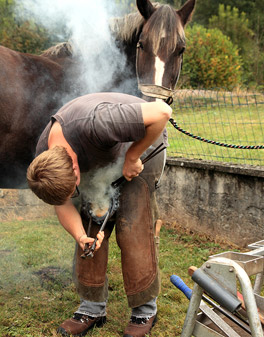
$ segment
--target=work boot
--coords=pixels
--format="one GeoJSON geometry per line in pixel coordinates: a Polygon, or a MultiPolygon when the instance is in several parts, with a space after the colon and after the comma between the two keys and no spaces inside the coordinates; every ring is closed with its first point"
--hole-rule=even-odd
{"type": "Polygon", "coordinates": [[[157,315],[154,315],[148,319],[146,318],[137,318],[133,316],[131,316],[130,321],[125,330],[123,337],[143,337],[150,334],[152,328],[155,324],[157,320],[157,315]]]}
{"type": "Polygon", "coordinates": [[[85,336],[89,329],[91,329],[96,326],[96,327],[100,327],[106,322],[106,318],[105,316],[99,317],[93,317],[78,313],[75,313],[73,317],[63,322],[57,330],[57,333],[61,334],[61,335],[66,337],[69,336],[74,336],[78,337],[85,336]]]}

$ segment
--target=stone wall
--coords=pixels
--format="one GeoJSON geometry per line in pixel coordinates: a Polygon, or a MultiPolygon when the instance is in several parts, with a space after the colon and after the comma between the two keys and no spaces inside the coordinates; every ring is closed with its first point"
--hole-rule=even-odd
{"type": "Polygon", "coordinates": [[[161,186],[158,192],[158,199],[161,213],[161,217],[164,221],[175,224],[181,227],[200,232],[225,239],[241,246],[264,239],[264,167],[257,167],[233,165],[211,162],[177,159],[167,161],[167,162],[161,186]]]}
{"type": "Polygon", "coordinates": [[[29,189],[0,189],[0,221],[24,220],[31,220],[48,216],[52,216],[55,215],[54,211],[54,207],[46,204],[35,196],[29,189]]]}
{"type": "MultiPolygon", "coordinates": [[[[161,186],[157,193],[162,219],[171,224],[175,224],[180,227],[218,237],[242,246],[264,239],[264,172],[263,167],[257,167],[233,165],[211,162],[177,159],[168,160],[166,165],[161,186]]],[[[40,200],[28,189],[15,190],[9,189],[0,189],[0,221],[23,219],[29,220],[54,215],[53,207],[46,204],[40,200]]]]}

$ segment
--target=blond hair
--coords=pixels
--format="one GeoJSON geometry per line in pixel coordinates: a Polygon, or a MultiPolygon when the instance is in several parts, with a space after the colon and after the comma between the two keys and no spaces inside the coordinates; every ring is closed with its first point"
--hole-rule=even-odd
{"type": "Polygon", "coordinates": [[[27,179],[30,189],[41,199],[45,202],[52,205],[60,205],[64,204],[73,192],[76,184],[76,177],[74,173],[72,159],[63,146],[57,146],[42,153],[34,159],[28,168],[27,173],[27,179]]]}

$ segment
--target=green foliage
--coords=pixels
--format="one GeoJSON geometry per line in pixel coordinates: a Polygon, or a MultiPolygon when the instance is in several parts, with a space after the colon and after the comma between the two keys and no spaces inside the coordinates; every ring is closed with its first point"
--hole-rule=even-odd
{"type": "Polygon", "coordinates": [[[239,52],[242,57],[243,61],[243,76],[244,80],[247,84],[253,81],[259,81],[259,75],[256,79],[256,70],[258,73],[258,67],[263,61],[263,59],[261,63],[261,57],[255,57],[260,54],[259,46],[258,45],[254,38],[254,34],[253,30],[249,28],[249,21],[243,11],[241,15],[236,7],[231,8],[230,6],[219,5],[219,10],[217,15],[212,16],[209,20],[209,28],[217,28],[221,30],[224,34],[230,37],[231,41],[239,47],[239,52]]]}
{"type": "Polygon", "coordinates": [[[255,1],[249,0],[213,0],[215,1],[209,0],[200,0],[196,2],[196,8],[195,12],[194,17],[195,22],[203,25],[207,26],[209,22],[209,20],[213,15],[217,15],[219,6],[221,4],[225,5],[229,5],[231,7],[235,7],[239,9],[239,11],[242,11],[248,14],[248,13],[252,13],[256,11],[256,8],[255,1]]]}
{"type": "Polygon", "coordinates": [[[238,9],[235,7],[231,8],[231,6],[226,6],[220,3],[219,7],[218,14],[213,16],[209,19],[209,28],[217,28],[221,30],[225,35],[229,36],[232,42],[240,46],[245,50],[247,49],[247,45],[249,40],[251,40],[255,33],[249,28],[249,21],[247,18],[245,13],[243,12],[240,14],[238,9]]]}
{"type": "Polygon", "coordinates": [[[13,1],[12,0],[8,0],[4,1],[5,0],[0,0],[0,37],[4,28],[11,27],[14,23],[15,25],[14,13],[13,15],[15,5],[13,1]]]}
{"type": "Polygon", "coordinates": [[[43,28],[39,27],[33,23],[27,21],[19,25],[15,25],[11,27],[7,27],[1,31],[1,36],[0,43],[5,46],[11,49],[26,53],[38,54],[40,53],[49,46],[49,38],[46,32],[43,28]]]}
{"type": "Polygon", "coordinates": [[[186,31],[187,45],[186,51],[184,55],[184,62],[181,82],[186,86],[207,88],[220,87],[231,89],[237,86],[241,83],[241,70],[242,62],[236,46],[218,29],[207,29],[199,25],[195,25],[192,27],[188,27],[186,31]]]}
{"type": "Polygon", "coordinates": [[[50,38],[46,30],[42,27],[38,25],[32,20],[23,21],[19,19],[16,15],[15,7],[16,7],[14,0],[0,0],[0,44],[7,47],[21,52],[25,52],[37,54],[48,47],[50,40],[50,38]]]}

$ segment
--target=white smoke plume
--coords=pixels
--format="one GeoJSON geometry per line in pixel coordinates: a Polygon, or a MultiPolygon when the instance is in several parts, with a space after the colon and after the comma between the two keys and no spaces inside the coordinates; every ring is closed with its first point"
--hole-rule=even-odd
{"type": "Polygon", "coordinates": [[[118,7],[114,0],[50,0],[20,0],[19,4],[23,6],[23,12],[19,6],[20,14],[34,19],[36,22],[41,24],[54,34],[58,33],[58,41],[61,41],[64,37],[60,28],[62,24],[66,27],[66,35],[70,36],[70,41],[73,45],[73,50],[78,56],[81,63],[81,78],[82,84],[86,89],[86,93],[110,90],[110,84],[115,74],[125,71],[126,58],[115,45],[114,41],[109,28],[109,19],[115,15],[118,15],[118,7]]]}
{"type": "MultiPolygon", "coordinates": [[[[77,55],[80,63],[78,74],[73,82],[78,78],[79,85],[85,89],[81,94],[105,91],[113,91],[119,89],[114,87],[112,82],[115,74],[125,72],[126,58],[117,47],[111,33],[109,23],[111,18],[123,15],[123,7],[117,6],[115,0],[19,0],[19,5],[18,9],[20,16],[24,15],[24,19],[29,18],[33,18],[35,22],[42,25],[54,34],[58,34],[58,43],[68,39],[72,45],[74,54],[77,55]],[[60,27],[65,27],[64,30],[60,27]]],[[[81,179],[82,183],[80,187],[82,194],[87,202],[91,202],[100,209],[108,209],[110,200],[114,191],[110,188],[111,182],[122,175],[122,164],[124,159],[109,167],[90,172],[81,179]]],[[[68,100],[68,95],[62,100],[66,103],[68,100]]],[[[129,87],[129,83],[125,83],[124,86],[129,87]]]]}
{"type": "Polygon", "coordinates": [[[117,179],[122,175],[122,169],[124,161],[124,158],[119,158],[117,162],[109,165],[106,167],[94,170],[95,171],[82,174],[80,187],[84,201],[90,205],[90,209],[95,216],[103,216],[109,208],[110,204],[111,198],[115,195],[116,191],[112,186],[111,188],[111,183],[117,179]]]}

